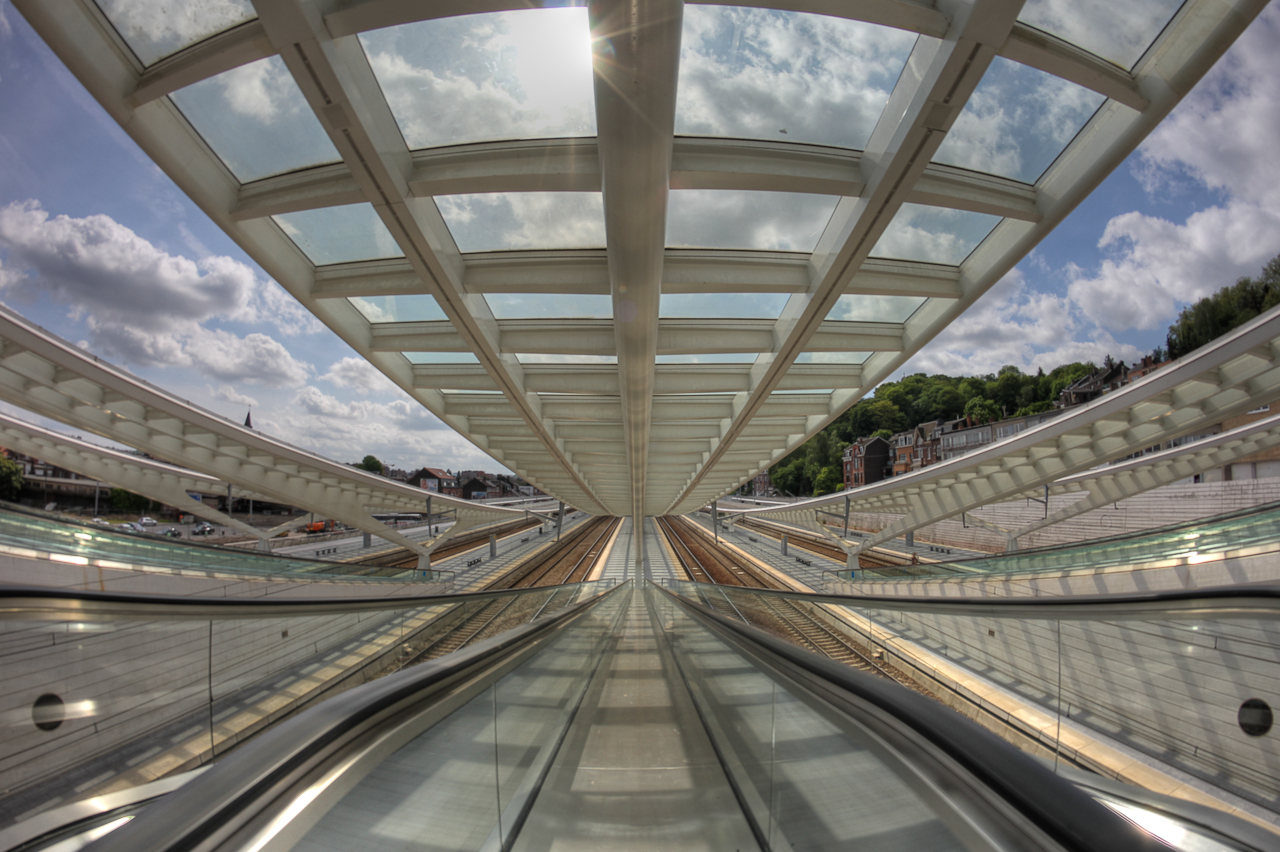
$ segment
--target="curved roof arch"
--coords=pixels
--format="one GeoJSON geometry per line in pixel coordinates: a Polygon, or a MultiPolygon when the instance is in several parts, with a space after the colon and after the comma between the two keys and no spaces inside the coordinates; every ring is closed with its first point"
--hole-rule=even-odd
{"type": "Polygon", "coordinates": [[[859,148],[764,139],[676,135],[680,75],[689,58],[682,2],[659,0],[633,7],[616,0],[589,1],[579,23],[594,49],[588,92],[595,134],[493,140],[410,149],[409,122],[386,69],[415,69],[413,57],[371,49],[368,34],[504,14],[535,16],[547,12],[512,3],[262,0],[177,42],[126,26],[89,0],[16,0],[15,4],[100,103],[201,208],[310,311],[426,408],[525,479],[587,512],[638,516],[690,511],[731,490],[800,444],[888,376],[1004,275],[1137,146],[1264,7],[1262,0],[1190,0],[1101,45],[1089,41],[1087,22],[1105,6],[1080,11],[1080,24],[1049,21],[1009,0],[752,3],[759,15],[845,17],[915,35],[859,148]],[[1038,86],[1071,93],[1077,110],[1064,129],[1026,143],[1047,166],[977,170],[954,151],[978,101],[1002,93],[1035,101],[1038,86]],[[208,94],[222,77],[252,68],[289,97],[290,115],[262,128],[208,94]],[[735,216],[761,205],[788,211],[793,228],[781,236],[746,235],[735,216]],[[281,160],[246,162],[233,130],[281,160]]]}

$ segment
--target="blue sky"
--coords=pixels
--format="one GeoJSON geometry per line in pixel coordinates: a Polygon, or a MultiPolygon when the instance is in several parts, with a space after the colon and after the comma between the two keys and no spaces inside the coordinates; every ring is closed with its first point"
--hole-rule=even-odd
{"type": "MultiPolygon", "coordinates": [[[[0,225],[0,300],[39,324],[181,396],[237,420],[252,406],[255,427],[346,462],[370,452],[397,466],[498,467],[378,374],[296,304],[158,170],[74,80],[8,2],[0,2],[0,225]]],[[[967,314],[907,364],[905,372],[985,373],[1011,363],[1025,370],[1111,354],[1130,361],[1163,343],[1166,329],[1183,305],[1259,268],[1280,250],[1280,174],[1272,149],[1279,135],[1280,13],[1269,8],[1161,128],[1046,240],[967,314]]],[[[835,141],[866,133],[909,50],[911,37],[882,40],[861,25],[689,7],[677,123],[686,132],[835,141]],[[845,124],[828,126],[813,120],[850,104],[845,124]],[[781,58],[806,44],[809,66],[793,66],[781,58]],[[716,78],[712,64],[730,62],[731,76],[716,78]],[[780,103],[794,110],[786,123],[774,120],[780,103]],[[859,63],[837,61],[856,52],[859,63]]],[[[1089,98],[1048,81],[1036,96],[1002,117],[980,97],[939,158],[958,164],[988,167],[1025,178],[1045,166],[1041,152],[1093,109],[1089,98]],[[1029,125],[1025,112],[1036,110],[1033,139],[1018,150],[984,140],[983,131],[1004,119],[1029,125]]],[[[501,79],[457,82],[477,70],[431,66],[415,40],[380,36],[366,41],[376,70],[387,88],[437,86],[442,102],[477,87],[518,126],[591,135],[595,116],[583,91],[562,98],[526,91],[521,102],[501,79]]],[[[691,192],[672,198],[673,241],[706,244],[738,239],[789,247],[815,236],[826,214],[691,192]]],[[[517,196],[441,200],[447,217],[474,216],[475,240],[521,247],[561,239],[572,223],[576,242],[595,245],[601,231],[597,196],[568,199],[583,211],[572,215],[556,197],[517,196]],[[486,225],[488,207],[506,224],[486,225]]],[[[991,90],[1022,84],[1016,67],[991,76],[991,90]]],[[[405,111],[400,123],[407,134],[427,134],[422,117],[405,111]]],[[[495,43],[520,63],[520,48],[499,26],[495,43]]],[[[925,227],[923,212],[910,212],[902,227],[925,227]]],[[[576,54],[565,61],[564,74],[580,74],[576,54]]]]}

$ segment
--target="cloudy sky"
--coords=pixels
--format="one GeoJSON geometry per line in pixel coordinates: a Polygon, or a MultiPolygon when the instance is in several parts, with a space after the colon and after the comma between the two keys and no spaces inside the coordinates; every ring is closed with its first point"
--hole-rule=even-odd
{"type": "MultiPolygon", "coordinates": [[[[196,209],[99,108],[8,3],[0,4],[0,301],[59,335],[196,403],[240,421],[251,408],[256,428],[347,462],[371,452],[395,466],[490,467],[497,466],[384,379],[306,312],[196,209]]],[[[1272,148],[1280,133],[1280,11],[1269,9],[1159,130],[1084,204],[972,310],[908,364],[905,371],[989,372],[1011,363],[1027,370],[1110,354],[1130,361],[1158,346],[1181,306],[1259,268],[1280,250],[1280,181],[1272,148]]],[[[849,21],[692,5],[686,11],[677,132],[863,146],[915,39],[849,21]]],[[[594,134],[584,9],[559,9],[486,16],[393,29],[360,37],[407,141],[416,147],[499,138],[594,134]]],[[[178,92],[174,100],[239,178],[247,180],[337,158],[278,59],[262,61],[178,92]]],[[[937,156],[947,162],[1033,181],[1100,103],[1096,95],[999,59],[937,156]]],[[[671,194],[668,239],[673,245],[811,250],[838,199],[815,196],[684,191],[671,194]]],[[[462,250],[602,245],[603,213],[598,193],[541,193],[440,198],[440,209],[462,250]]],[[[961,259],[995,223],[993,218],[907,206],[875,251],[877,255],[961,259]]],[[[245,13],[241,0],[214,1],[148,35],[150,0],[110,0],[106,6],[140,55],[154,61],[194,32],[245,13]]],[[[366,300],[358,306],[371,318],[434,318],[439,308],[421,301],[366,300]]],[[[276,219],[311,254],[325,251],[322,216],[276,219]]],[[[491,299],[498,316],[533,316],[563,309],[550,300],[491,299]]],[[[705,314],[705,296],[664,297],[664,316],[705,314]]],[[[372,258],[397,251],[373,219],[362,250],[372,258]]],[[[1048,28],[1067,26],[1054,0],[1038,0],[1027,7],[1048,28]]],[[[1119,62],[1133,62],[1135,47],[1115,38],[1091,46],[1119,62]]],[[[1167,0],[1110,6],[1145,10],[1156,29],[1174,8],[1167,0]]],[[[740,299],[743,315],[776,316],[782,299],[740,299]]],[[[598,316],[609,304],[578,298],[572,315],[598,316]]],[[[1105,39],[1130,25],[1119,21],[1080,36],[1105,39]]],[[[842,317],[856,320],[866,305],[841,302],[842,317]]]]}

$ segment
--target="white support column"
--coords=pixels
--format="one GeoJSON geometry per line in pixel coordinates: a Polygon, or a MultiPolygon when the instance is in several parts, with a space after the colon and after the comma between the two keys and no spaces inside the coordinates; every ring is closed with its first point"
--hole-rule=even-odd
{"type": "Polygon", "coordinates": [[[629,504],[616,513],[641,517],[650,511],[644,502],[650,458],[650,436],[666,231],[666,212],[670,181],[683,8],[683,0],[647,0],[643,4],[621,0],[588,0],[594,49],[594,76],[598,147],[602,180],[608,268],[612,298],[618,382],[629,484],[629,504]]]}

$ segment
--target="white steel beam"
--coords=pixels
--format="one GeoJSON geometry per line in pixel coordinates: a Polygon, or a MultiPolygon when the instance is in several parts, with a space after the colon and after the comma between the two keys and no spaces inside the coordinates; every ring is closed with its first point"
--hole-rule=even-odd
{"type": "MultiPolygon", "coordinates": [[[[1130,385],[1029,430],[966,455],[901,476],[842,493],[793,504],[788,508],[814,509],[848,500],[854,512],[906,512],[903,518],[858,543],[859,552],[903,534],[987,504],[1015,498],[1057,482],[1062,489],[1079,489],[1083,482],[1064,479],[1105,462],[1132,454],[1162,441],[1198,432],[1280,395],[1280,308],[1275,308],[1217,341],[1130,385]]],[[[1085,476],[1107,478],[1107,470],[1085,476]]],[[[747,510],[746,514],[768,514],[767,510],[747,510]]],[[[1167,453],[1173,457],[1189,451],[1181,449],[1167,453]]]]}
{"type": "Polygon", "coordinates": [[[1050,494],[1083,490],[1088,492],[1083,498],[1032,523],[1008,533],[1011,543],[1033,532],[1096,509],[1219,467],[1224,467],[1249,456],[1280,446],[1280,414],[1193,442],[1141,457],[1132,461],[1062,479],[1050,486],[1050,494]]]}

